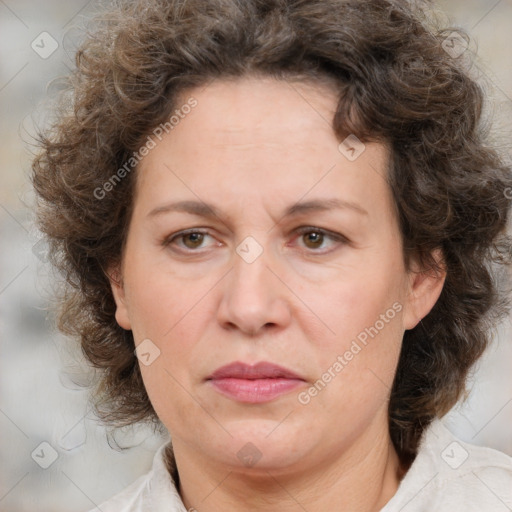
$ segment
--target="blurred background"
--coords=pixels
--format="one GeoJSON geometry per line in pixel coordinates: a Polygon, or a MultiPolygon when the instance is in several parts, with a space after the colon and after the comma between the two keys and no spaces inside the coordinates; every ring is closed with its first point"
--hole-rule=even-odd
{"type": "MultiPolygon", "coordinates": [[[[33,226],[33,197],[28,180],[32,147],[33,119],[45,119],[45,108],[42,103],[56,86],[51,81],[69,72],[73,65],[73,50],[82,25],[99,8],[95,1],[78,0],[37,2],[33,0],[0,0],[0,177],[0,454],[0,510],[4,512],[84,512],[121,490],[150,468],[154,452],[166,439],[140,426],[120,431],[111,440],[87,407],[87,391],[80,387],[92,377],[80,369],[80,355],[75,345],[55,332],[51,311],[51,272],[45,260],[45,248],[33,226]],[[130,449],[115,449],[116,444],[130,449]]],[[[474,39],[467,51],[479,55],[473,72],[485,81],[491,101],[490,110],[498,127],[495,143],[510,152],[512,128],[512,65],[510,54],[512,43],[512,0],[447,0],[436,2],[439,15],[448,24],[468,30],[474,39]]],[[[499,327],[494,344],[475,370],[470,383],[471,393],[467,402],[456,407],[443,421],[456,435],[466,441],[492,447],[512,455],[512,362],[511,319],[499,327]]]]}

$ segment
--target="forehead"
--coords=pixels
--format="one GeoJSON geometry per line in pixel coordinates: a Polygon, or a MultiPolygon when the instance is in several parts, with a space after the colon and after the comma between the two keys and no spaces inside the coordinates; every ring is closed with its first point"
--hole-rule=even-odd
{"type": "MultiPolygon", "coordinates": [[[[203,141],[221,147],[262,143],[269,145],[274,144],[285,151],[288,146],[306,142],[314,136],[329,138],[325,142],[336,147],[336,139],[332,130],[332,120],[337,106],[337,93],[333,88],[321,83],[299,82],[291,82],[266,78],[249,78],[215,81],[206,87],[190,91],[181,97],[179,103],[183,103],[193,95],[198,104],[188,119],[183,119],[181,130],[177,127],[178,137],[184,132],[195,131],[199,144],[203,141]]],[[[314,149],[310,143],[308,148],[303,149],[314,149]]]]}
{"type": "Polygon", "coordinates": [[[245,78],[234,80],[217,80],[202,88],[192,89],[183,94],[176,106],[177,111],[192,98],[196,103],[193,109],[188,109],[169,133],[165,133],[142,162],[138,171],[139,190],[150,191],[154,199],[176,190],[190,193],[237,197],[240,201],[263,194],[277,199],[285,194],[289,203],[313,189],[315,193],[329,193],[334,189],[349,195],[368,195],[370,185],[378,180],[381,194],[388,156],[386,147],[378,144],[366,145],[364,151],[357,161],[349,161],[340,148],[340,143],[331,126],[338,102],[338,94],[335,88],[326,83],[290,82],[266,78],[245,78]]]}

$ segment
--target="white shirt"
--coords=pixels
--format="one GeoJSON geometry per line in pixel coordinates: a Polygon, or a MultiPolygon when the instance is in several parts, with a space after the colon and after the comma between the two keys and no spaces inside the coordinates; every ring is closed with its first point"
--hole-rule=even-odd
{"type": "MultiPolygon", "coordinates": [[[[488,448],[472,445],[456,439],[440,420],[435,420],[423,434],[417,455],[412,465],[402,480],[396,493],[380,512],[510,512],[512,508],[512,458],[501,452],[488,448]]],[[[174,512],[187,512],[165,463],[164,452],[167,442],[159,448],[154,456],[152,469],[118,494],[90,512],[174,512]]]]}

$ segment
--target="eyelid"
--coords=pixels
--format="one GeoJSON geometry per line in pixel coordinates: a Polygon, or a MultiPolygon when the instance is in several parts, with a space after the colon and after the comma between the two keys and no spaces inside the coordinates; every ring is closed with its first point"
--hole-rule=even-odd
{"type": "Polygon", "coordinates": [[[330,237],[331,238],[348,242],[348,239],[344,235],[322,228],[315,226],[303,226],[296,229],[295,232],[302,234],[309,232],[317,232],[330,237]]]}

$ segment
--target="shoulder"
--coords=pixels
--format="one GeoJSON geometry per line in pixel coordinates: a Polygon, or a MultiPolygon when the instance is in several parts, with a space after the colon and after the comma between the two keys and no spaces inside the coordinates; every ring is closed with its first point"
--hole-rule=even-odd
{"type": "Polygon", "coordinates": [[[457,439],[443,424],[441,420],[435,420],[424,433],[416,459],[402,481],[396,494],[380,512],[419,512],[435,510],[439,512],[482,512],[498,512],[512,509],[512,457],[493,449],[470,444],[457,439]]]}
{"type": "Polygon", "coordinates": [[[180,497],[174,481],[166,467],[165,458],[165,449],[171,442],[162,445],[155,454],[151,470],[147,473],[141,476],[115,496],[100,504],[88,512],[145,512],[149,511],[154,512],[187,512],[180,497]]]}

